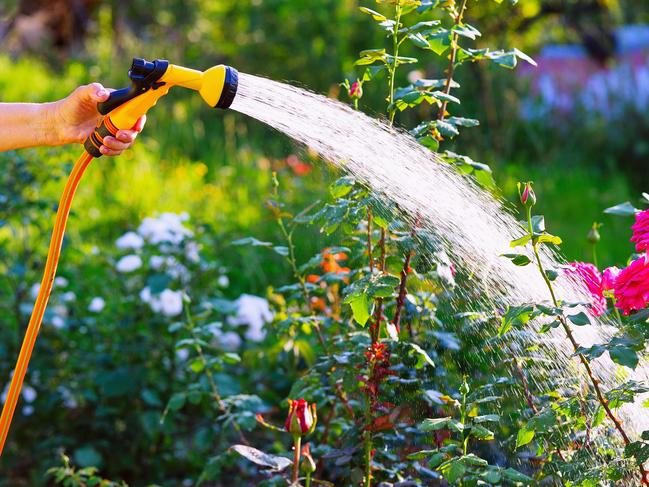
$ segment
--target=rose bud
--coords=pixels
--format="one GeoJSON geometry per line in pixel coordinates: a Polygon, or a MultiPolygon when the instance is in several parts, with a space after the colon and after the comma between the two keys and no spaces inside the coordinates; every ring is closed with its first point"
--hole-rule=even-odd
{"type": "Polygon", "coordinates": [[[600,234],[598,230],[601,225],[601,224],[595,222],[592,226],[587,235],[587,239],[589,243],[594,244],[598,243],[600,240],[600,234]]]}
{"type": "Polygon", "coordinates": [[[363,92],[361,83],[357,80],[351,84],[348,94],[350,98],[355,99],[359,99],[363,96],[363,92]]]}
{"type": "Polygon", "coordinates": [[[316,409],[316,404],[314,403],[309,405],[304,399],[294,400],[289,399],[289,410],[285,425],[285,430],[295,436],[303,436],[311,433],[315,428],[317,420],[316,409]]]}
{"type": "Polygon", "coordinates": [[[536,196],[532,188],[532,182],[528,182],[522,183],[518,182],[518,189],[521,203],[527,208],[533,207],[536,203],[536,196]]]}
{"type": "Polygon", "coordinates": [[[302,471],[308,474],[314,473],[316,469],[316,464],[310,451],[310,444],[308,443],[301,449],[301,455],[303,459],[301,463],[301,467],[302,471]]]}

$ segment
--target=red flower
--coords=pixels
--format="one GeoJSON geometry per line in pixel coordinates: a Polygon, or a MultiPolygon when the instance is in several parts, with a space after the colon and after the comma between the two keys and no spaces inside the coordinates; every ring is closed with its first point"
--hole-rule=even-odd
{"type": "Polygon", "coordinates": [[[616,300],[615,305],[622,310],[626,316],[632,311],[643,309],[649,301],[649,263],[646,257],[641,257],[633,262],[627,267],[620,272],[615,281],[614,295],[616,300]]]}
{"type": "Polygon", "coordinates": [[[316,409],[316,403],[308,404],[304,399],[294,400],[289,399],[289,410],[285,425],[286,431],[296,436],[303,436],[312,432],[315,428],[317,420],[316,409]]]}
{"type": "Polygon", "coordinates": [[[530,207],[535,205],[536,201],[536,196],[532,188],[532,182],[528,182],[522,183],[518,182],[518,189],[521,203],[526,207],[530,207]]]}
{"type": "Polygon", "coordinates": [[[312,166],[309,164],[301,161],[296,155],[293,154],[288,156],[286,160],[287,164],[293,171],[297,176],[304,176],[312,170],[312,166]]]}
{"type": "Polygon", "coordinates": [[[602,276],[598,269],[593,264],[580,262],[575,262],[569,264],[566,270],[569,275],[573,276],[576,280],[581,282],[586,286],[592,297],[591,306],[591,312],[596,316],[602,315],[606,310],[607,306],[606,299],[603,293],[604,289],[603,287],[602,276]]]}
{"type": "Polygon", "coordinates": [[[350,86],[348,94],[350,98],[355,99],[359,99],[363,96],[363,92],[361,83],[359,81],[355,81],[350,86]]]}
{"type": "Polygon", "coordinates": [[[645,210],[637,214],[635,224],[631,227],[633,231],[633,235],[630,240],[636,244],[636,251],[641,252],[649,250],[649,210],[645,210]]]}
{"type": "Polygon", "coordinates": [[[327,251],[330,249],[323,249],[323,259],[321,262],[321,267],[325,273],[332,273],[336,274],[349,273],[350,269],[347,267],[342,267],[339,263],[339,261],[343,261],[348,259],[347,255],[342,252],[332,254],[327,251]]]}
{"type": "Polygon", "coordinates": [[[614,290],[615,286],[615,283],[620,272],[619,268],[613,266],[608,268],[604,270],[602,278],[602,286],[603,290],[608,291],[614,290]]]}

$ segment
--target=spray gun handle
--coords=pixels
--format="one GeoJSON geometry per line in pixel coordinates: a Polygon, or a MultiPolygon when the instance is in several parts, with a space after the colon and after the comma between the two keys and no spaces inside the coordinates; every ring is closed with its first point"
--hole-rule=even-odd
{"type": "Polygon", "coordinates": [[[132,82],[131,86],[112,92],[107,100],[98,104],[98,112],[105,116],[89,137],[84,141],[84,146],[88,153],[97,158],[103,156],[99,149],[103,143],[103,138],[107,136],[115,136],[119,129],[131,129],[140,117],[156,104],[158,99],[168,93],[170,87],[160,80],[170,66],[167,60],[156,60],[149,62],[140,58],[134,58],[128,75],[132,82]]]}
{"type": "Polygon", "coordinates": [[[163,84],[159,80],[165,73],[169,65],[168,61],[164,60],[156,60],[149,62],[141,58],[134,58],[128,74],[132,82],[131,86],[112,92],[107,101],[98,103],[97,107],[100,114],[105,115],[127,102],[151,89],[156,89],[163,84]]]}

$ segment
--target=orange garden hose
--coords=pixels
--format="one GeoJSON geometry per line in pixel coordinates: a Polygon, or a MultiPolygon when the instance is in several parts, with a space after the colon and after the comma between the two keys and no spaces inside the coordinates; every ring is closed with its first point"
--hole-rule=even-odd
{"type": "Polygon", "coordinates": [[[6,399],[0,417],[0,456],[2,453],[19,397],[30,359],[54,282],[66,226],[72,202],[79,183],[87,167],[94,157],[85,150],[75,164],[68,179],[61,197],[54,225],[44,272],[40,287],[22,344],[6,399]]]}
{"type": "Polygon", "coordinates": [[[238,83],[238,72],[229,66],[217,65],[202,72],[169,63],[165,60],[155,60],[151,62],[136,57],[129,71],[131,86],[111,93],[109,99],[97,105],[98,112],[104,116],[93,132],[84,142],[85,150],[75,164],[68,179],[59,203],[43,277],[20,351],[0,418],[0,455],[2,454],[36,340],[53,285],[62,245],[63,238],[73,198],[83,174],[92,160],[102,156],[100,149],[105,136],[115,136],[120,129],[128,129],[134,127],[140,117],[146,114],[151,107],[174,86],[180,86],[197,91],[210,106],[225,109],[230,106],[236,94],[238,83]]]}

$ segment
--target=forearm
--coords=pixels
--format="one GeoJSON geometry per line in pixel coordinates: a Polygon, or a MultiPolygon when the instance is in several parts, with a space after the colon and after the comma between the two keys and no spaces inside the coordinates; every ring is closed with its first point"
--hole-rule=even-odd
{"type": "Polygon", "coordinates": [[[37,104],[33,103],[0,103],[0,152],[15,149],[47,145],[57,145],[61,144],[56,135],[56,127],[52,120],[52,103],[37,104]]]}

